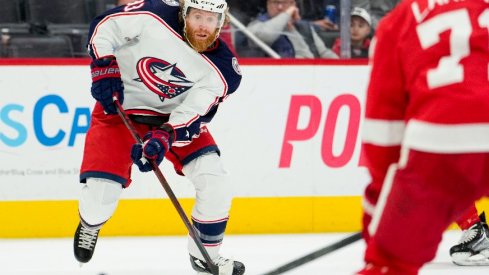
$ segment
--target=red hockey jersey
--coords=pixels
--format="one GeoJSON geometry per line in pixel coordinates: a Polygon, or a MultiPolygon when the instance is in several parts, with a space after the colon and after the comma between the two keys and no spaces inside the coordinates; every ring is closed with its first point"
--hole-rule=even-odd
{"type": "Polygon", "coordinates": [[[363,135],[364,154],[374,181],[382,181],[388,166],[392,163],[398,161],[400,148],[406,148],[426,152],[443,153],[489,152],[489,1],[485,0],[446,1],[424,0],[407,0],[401,2],[398,7],[381,20],[371,47],[370,55],[372,68],[366,103],[366,118],[364,122],[363,135]]]}

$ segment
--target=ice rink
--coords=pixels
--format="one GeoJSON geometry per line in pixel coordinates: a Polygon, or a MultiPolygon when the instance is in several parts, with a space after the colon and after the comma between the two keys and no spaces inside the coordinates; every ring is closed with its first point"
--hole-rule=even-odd
{"type": "MultiPolygon", "coordinates": [[[[5,275],[110,275],[178,275],[195,274],[190,266],[186,249],[186,237],[141,237],[135,238],[103,237],[99,239],[94,257],[91,262],[80,267],[73,256],[72,247],[72,239],[65,238],[59,239],[0,240],[0,274],[5,275]]],[[[351,234],[288,234],[286,235],[234,235],[226,236],[222,251],[223,255],[232,257],[245,263],[248,275],[262,275],[288,262],[326,246],[351,234]]],[[[363,241],[358,241],[350,245],[283,274],[297,275],[334,274],[352,274],[362,266],[362,258],[364,246],[363,241]]],[[[451,274],[476,275],[489,274],[489,267],[463,267],[452,265],[448,255],[448,250],[460,237],[460,231],[447,231],[445,235],[435,260],[421,271],[421,275],[444,275],[451,274]]]]}

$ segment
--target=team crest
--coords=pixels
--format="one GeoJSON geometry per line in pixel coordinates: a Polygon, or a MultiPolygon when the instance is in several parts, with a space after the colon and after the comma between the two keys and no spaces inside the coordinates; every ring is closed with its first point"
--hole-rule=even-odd
{"type": "Polygon", "coordinates": [[[152,91],[158,95],[162,99],[170,99],[183,93],[192,87],[194,83],[188,80],[183,72],[178,68],[176,64],[172,64],[166,61],[152,57],[144,57],[137,62],[137,71],[139,78],[134,80],[142,82],[152,91]]]}

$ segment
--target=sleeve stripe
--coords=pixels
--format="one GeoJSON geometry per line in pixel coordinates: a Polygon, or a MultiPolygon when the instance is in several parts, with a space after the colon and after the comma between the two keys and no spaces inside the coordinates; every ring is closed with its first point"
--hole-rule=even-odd
{"type": "Polygon", "coordinates": [[[228,91],[228,86],[227,82],[221,72],[216,66],[209,58],[202,54],[202,57],[212,66],[219,76],[223,84],[224,88],[223,92],[220,97],[225,97],[228,91]]]}
{"type": "Polygon", "coordinates": [[[387,120],[369,119],[365,119],[363,126],[362,139],[364,143],[372,144],[382,146],[393,146],[400,145],[402,141],[404,134],[405,128],[405,124],[403,120],[387,120]]]}
{"type": "Polygon", "coordinates": [[[489,123],[452,124],[448,124],[432,123],[413,119],[406,125],[405,137],[403,141],[403,147],[429,152],[444,153],[458,153],[481,152],[489,152],[489,123]]]}

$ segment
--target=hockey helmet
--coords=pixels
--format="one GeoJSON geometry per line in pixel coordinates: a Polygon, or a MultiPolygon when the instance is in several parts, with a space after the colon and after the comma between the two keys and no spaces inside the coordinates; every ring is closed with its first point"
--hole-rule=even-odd
{"type": "Polygon", "coordinates": [[[218,29],[221,29],[224,24],[226,16],[227,4],[225,0],[183,0],[182,15],[184,21],[190,8],[194,8],[207,11],[212,12],[218,13],[219,19],[218,29]]]}

